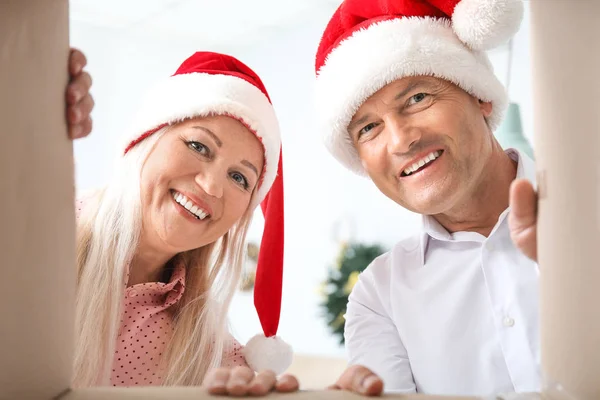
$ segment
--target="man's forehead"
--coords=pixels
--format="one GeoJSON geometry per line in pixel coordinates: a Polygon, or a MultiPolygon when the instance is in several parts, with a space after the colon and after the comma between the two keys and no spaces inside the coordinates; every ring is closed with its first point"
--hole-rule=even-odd
{"type": "Polygon", "coordinates": [[[421,75],[417,75],[415,76],[409,76],[398,79],[388,84],[381,89],[377,92],[372,95],[369,99],[373,97],[379,93],[386,91],[403,90],[410,87],[411,88],[428,87],[437,88],[451,84],[450,82],[444,79],[433,76],[421,75]]]}
{"type": "Polygon", "coordinates": [[[386,85],[374,93],[363,102],[352,118],[352,122],[361,117],[361,109],[384,98],[388,101],[391,99],[396,100],[405,96],[414,90],[423,88],[431,90],[440,89],[449,85],[451,85],[451,83],[443,79],[431,76],[419,75],[400,78],[386,85]]]}

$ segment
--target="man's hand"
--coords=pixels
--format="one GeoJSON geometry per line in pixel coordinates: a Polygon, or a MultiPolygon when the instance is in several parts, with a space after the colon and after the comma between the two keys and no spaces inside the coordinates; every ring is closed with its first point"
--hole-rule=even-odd
{"type": "Polygon", "coordinates": [[[89,92],[92,83],[91,76],[83,70],[87,62],[86,58],[81,51],[75,49],[71,49],[68,66],[70,79],[66,92],[67,117],[69,136],[72,140],[85,137],[92,131],[92,121],[90,115],[94,106],[94,102],[89,92]]]}
{"type": "Polygon", "coordinates": [[[378,396],[382,394],[384,385],[382,380],[370,370],[365,367],[358,365],[353,365],[346,369],[335,384],[327,388],[330,390],[344,390],[367,396],[378,396]]]}
{"type": "Polygon", "coordinates": [[[538,196],[530,182],[524,179],[519,179],[512,182],[510,189],[509,203],[511,207],[511,211],[508,219],[511,237],[516,247],[528,257],[537,262],[537,208],[538,196]]]}
{"type": "Polygon", "coordinates": [[[249,367],[236,367],[232,369],[228,368],[220,368],[210,371],[204,381],[203,386],[207,388],[208,392],[213,395],[248,396],[263,396],[273,391],[284,393],[297,391],[299,387],[299,383],[295,377],[291,375],[283,375],[278,379],[273,371],[265,371],[255,374],[249,367]]]}

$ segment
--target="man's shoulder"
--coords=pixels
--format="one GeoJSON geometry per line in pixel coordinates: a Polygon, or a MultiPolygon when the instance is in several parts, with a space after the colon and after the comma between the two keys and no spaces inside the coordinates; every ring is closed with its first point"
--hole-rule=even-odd
{"type": "Polygon", "coordinates": [[[357,284],[353,289],[349,299],[351,303],[356,302],[366,304],[372,304],[373,301],[383,305],[389,310],[390,302],[389,294],[395,291],[393,286],[407,274],[418,266],[421,259],[419,252],[421,239],[420,235],[415,235],[401,240],[397,243],[387,252],[374,259],[366,269],[361,273],[357,284]]]}
{"type": "Polygon", "coordinates": [[[388,281],[391,276],[396,270],[400,269],[412,267],[420,261],[419,252],[421,245],[421,234],[416,234],[405,238],[396,243],[391,249],[374,259],[369,266],[365,269],[364,273],[371,275],[378,280],[388,281]]]}

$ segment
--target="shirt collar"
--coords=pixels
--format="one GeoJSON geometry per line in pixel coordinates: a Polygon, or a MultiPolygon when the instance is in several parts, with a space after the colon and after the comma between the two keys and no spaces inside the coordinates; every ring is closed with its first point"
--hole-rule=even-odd
{"type": "MultiPolygon", "coordinates": [[[[425,265],[425,257],[430,238],[442,241],[448,241],[452,240],[452,236],[436,219],[431,216],[426,215],[422,215],[422,230],[420,240],[421,245],[420,250],[421,264],[425,265]]],[[[510,148],[504,151],[512,160],[517,162],[517,168],[516,179],[524,178],[531,182],[535,190],[537,190],[535,163],[532,159],[522,152],[514,148],[510,148]]]]}
{"type": "Polygon", "coordinates": [[[182,296],[185,289],[185,282],[186,270],[185,265],[183,261],[179,261],[176,265],[171,276],[169,283],[165,284],[161,291],[162,293],[168,293],[165,302],[165,306],[169,306],[179,301],[182,296]]]}
{"type": "Polygon", "coordinates": [[[185,287],[186,268],[183,260],[179,259],[174,264],[172,273],[168,283],[160,282],[150,282],[137,284],[126,288],[126,292],[128,293],[133,290],[138,291],[149,292],[153,295],[164,299],[164,307],[169,306],[177,302],[182,297],[185,287]]]}

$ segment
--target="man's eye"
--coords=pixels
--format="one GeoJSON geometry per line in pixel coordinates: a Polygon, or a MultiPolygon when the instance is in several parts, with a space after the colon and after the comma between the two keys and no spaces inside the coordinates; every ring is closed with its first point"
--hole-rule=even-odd
{"type": "Polygon", "coordinates": [[[414,104],[418,103],[422,101],[426,98],[427,94],[423,93],[418,93],[410,98],[409,100],[409,104],[414,104]]]}
{"type": "Polygon", "coordinates": [[[359,137],[362,135],[367,133],[373,129],[377,126],[375,123],[370,123],[364,127],[359,131],[358,136],[359,137]]]}

